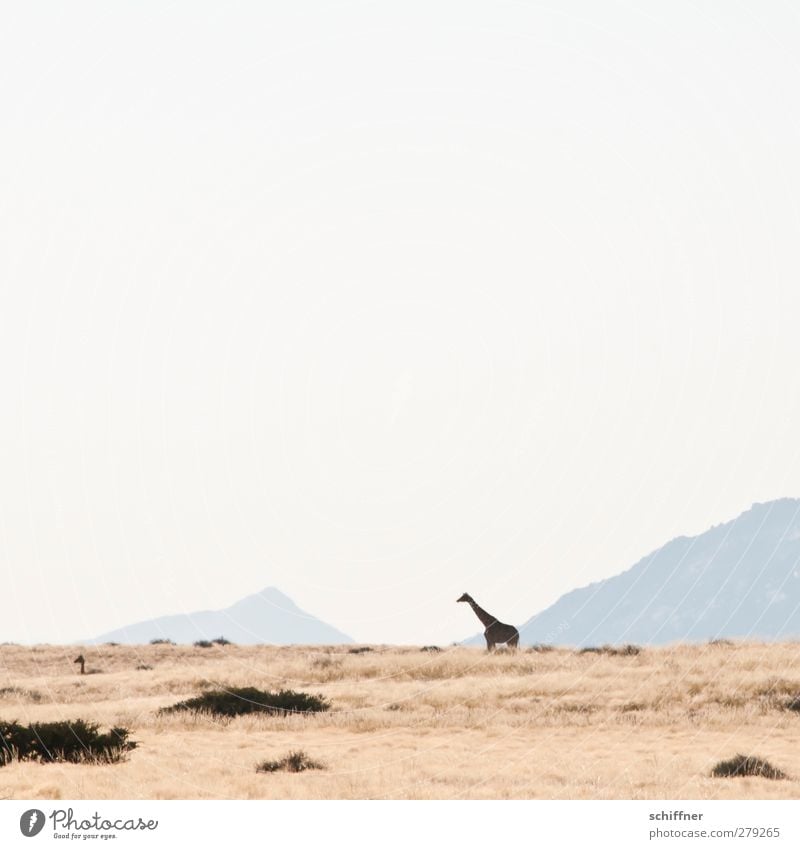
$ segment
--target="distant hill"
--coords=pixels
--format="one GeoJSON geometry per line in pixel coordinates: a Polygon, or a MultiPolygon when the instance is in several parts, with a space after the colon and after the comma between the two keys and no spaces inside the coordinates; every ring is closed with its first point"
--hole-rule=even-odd
{"type": "MultiPolygon", "coordinates": [[[[549,643],[582,647],[625,643],[660,644],[675,641],[704,641],[717,638],[748,638],[766,640],[800,638],[800,499],[785,499],[754,505],[738,517],[694,537],[678,537],[647,556],[621,574],[568,593],[519,627],[522,644],[549,643]]],[[[482,644],[482,636],[467,642],[482,644]]]]}
{"type": "Polygon", "coordinates": [[[86,642],[91,643],[116,642],[126,644],[145,644],[156,638],[166,638],[178,643],[191,643],[203,639],[209,640],[221,636],[237,644],[334,644],[353,643],[352,638],[300,609],[292,600],[275,588],[271,587],[245,598],[223,610],[171,615],[136,623],[107,633],[86,642]]]}

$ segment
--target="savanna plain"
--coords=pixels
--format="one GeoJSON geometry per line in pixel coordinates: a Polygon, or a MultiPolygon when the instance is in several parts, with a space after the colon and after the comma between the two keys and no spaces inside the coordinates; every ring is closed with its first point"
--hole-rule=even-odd
{"type": "Polygon", "coordinates": [[[11,762],[0,768],[0,798],[40,799],[274,799],[627,798],[797,798],[800,794],[800,644],[718,643],[609,652],[542,647],[490,654],[464,646],[425,651],[418,647],[139,646],[0,646],[0,721],[27,723],[82,720],[127,728],[137,745],[119,764],[11,762]],[[208,690],[243,686],[321,694],[331,705],[327,712],[282,716],[255,714],[232,718],[181,712],[165,714],[158,710],[208,690]],[[780,780],[757,777],[711,777],[714,764],[740,753],[766,759],[786,775],[780,780]],[[299,772],[257,772],[256,765],[301,751],[320,768],[299,772]],[[88,674],[80,675],[72,661],[82,651],[88,674]]]}

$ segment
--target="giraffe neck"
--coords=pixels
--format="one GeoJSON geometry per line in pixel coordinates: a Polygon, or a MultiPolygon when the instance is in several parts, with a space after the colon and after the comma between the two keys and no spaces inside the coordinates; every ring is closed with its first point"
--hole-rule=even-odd
{"type": "Polygon", "coordinates": [[[470,600],[470,604],[476,615],[483,624],[488,627],[498,621],[495,617],[488,613],[476,604],[474,601],[470,600]]]}

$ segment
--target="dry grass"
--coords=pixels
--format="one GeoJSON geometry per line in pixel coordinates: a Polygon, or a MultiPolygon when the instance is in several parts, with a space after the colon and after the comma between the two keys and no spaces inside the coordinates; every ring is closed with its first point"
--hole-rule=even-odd
{"type": "Polygon", "coordinates": [[[108,765],[13,763],[0,769],[0,797],[39,798],[798,798],[800,787],[800,714],[789,707],[800,694],[800,675],[795,674],[800,644],[767,645],[751,643],[644,649],[637,654],[582,653],[561,649],[488,655],[477,649],[451,648],[436,652],[380,646],[353,655],[347,647],[252,647],[215,644],[210,648],[165,645],[92,647],[83,649],[89,664],[104,669],[102,676],[79,676],[71,663],[77,647],[0,646],[0,721],[47,722],[80,718],[106,727],[125,726],[140,744],[125,763],[108,765]],[[158,714],[159,709],[208,689],[233,687],[320,692],[332,705],[326,714],[284,716],[251,715],[220,721],[206,715],[158,714]],[[714,765],[740,752],[756,752],[790,777],[780,782],[752,776],[724,782],[710,776],[714,765]],[[326,771],[257,775],[254,766],[300,748],[326,764],[326,771]]]}

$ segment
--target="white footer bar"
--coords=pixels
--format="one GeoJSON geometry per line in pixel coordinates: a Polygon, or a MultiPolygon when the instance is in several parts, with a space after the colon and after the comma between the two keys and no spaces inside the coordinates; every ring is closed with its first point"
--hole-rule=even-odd
{"type": "Polygon", "coordinates": [[[310,847],[324,849],[344,845],[349,849],[405,849],[443,844],[458,849],[490,849],[502,844],[518,847],[581,847],[625,849],[647,847],[793,847],[800,846],[800,802],[790,801],[364,801],[12,801],[0,801],[0,847],[81,844],[141,847],[203,847],[223,841],[225,846],[310,847]]]}

